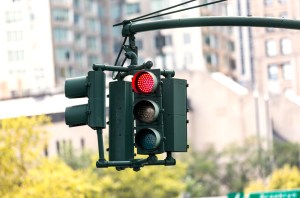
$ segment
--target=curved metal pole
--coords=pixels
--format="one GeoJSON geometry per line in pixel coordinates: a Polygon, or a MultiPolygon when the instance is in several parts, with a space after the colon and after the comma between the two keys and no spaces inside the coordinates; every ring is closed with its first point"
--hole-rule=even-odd
{"type": "Polygon", "coordinates": [[[254,17],[200,17],[196,18],[176,19],[153,21],[149,22],[135,23],[128,23],[124,24],[122,31],[122,36],[128,36],[140,32],[155,30],[167,29],[176,28],[193,27],[214,26],[240,26],[263,27],[271,27],[278,28],[293,29],[300,30],[300,21],[296,20],[287,19],[281,18],[276,18],[254,17]]]}

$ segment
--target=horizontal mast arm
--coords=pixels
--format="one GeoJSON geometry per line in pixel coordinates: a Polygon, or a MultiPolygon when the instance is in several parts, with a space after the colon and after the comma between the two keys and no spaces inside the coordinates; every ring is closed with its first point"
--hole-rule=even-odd
{"type": "Polygon", "coordinates": [[[124,24],[122,32],[122,36],[127,36],[135,34],[135,33],[148,31],[165,29],[178,28],[193,27],[216,26],[238,26],[261,27],[271,27],[278,28],[293,29],[300,30],[300,21],[296,20],[287,19],[281,18],[276,18],[254,17],[200,17],[196,18],[175,19],[165,20],[161,20],[148,22],[136,23],[130,23],[124,24]]]}

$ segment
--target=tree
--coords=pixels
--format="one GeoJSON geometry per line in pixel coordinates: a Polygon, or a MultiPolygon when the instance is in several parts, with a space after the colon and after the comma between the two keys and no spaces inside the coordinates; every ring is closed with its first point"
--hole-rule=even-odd
{"type": "Polygon", "coordinates": [[[101,183],[96,176],[87,170],[74,170],[62,161],[58,159],[44,159],[37,167],[28,171],[28,173],[23,181],[22,185],[14,195],[14,197],[27,197],[36,198],[45,197],[68,198],[72,198],[99,197],[102,193],[102,188],[101,183]]]}
{"type": "Polygon", "coordinates": [[[26,176],[28,170],[35,166],[39,158],[42,149],[45,144],[46,140],[46,136],[42,129],[38,126],[51,122],[49,118],[45,116],[35,116],[30,118],[26,117],[22,117],[10,119],[5,119],[0,121],[0,151],[1,155],[0,160],[0,197],[3,197],[4,194],[8,192],[13,192],[17,187],[21,186],[26,176]]]}
{"type": "Polygon", "coordinates": [[[49,117],[43,116],[35,116],[33,117],[23,117],[11,119],[5,119],[0,122],[0,151],[1,155],[0,160],[0,197],[74,197],[98,197],[101,193],[101,186],[98,179],[95,174],[88,170],[85,171],[81,170],[75,171],[60,160],[54,159],[47,159],[41,156],[44,147],[46,143],[47,137],[46,132],[42,129],[42,125],[50,123],[49,117]]]}
{"type": "Polygon", "coordinates": [[[219,160],[220,156],[212,146],[211,146],[200,152],[190,152],[188,158],[182,160],[187,161],[188,164],[186,176],[186,180],[185,181],[187,185],[186,192],[189,196],[193,197],[210,196],[214,196],[219,195],[220,191],[221,181],[220,176],[220,172],[219,160]]]}
{"type": "Polygon", "coordinates": [[[247,193],[264,191],[268,190],[283,189],[293,189],[300,188],[300,173],[298,168],[296,167],[292,167],[288,165],[286,165],[280,169],[274,171],[270,176],[267,182],[262,182],[262,180],[258,180],[250,182],[245,188],[245,192],[247,193]]]}
{"type": "Polygon", "coordinates": [[[281,168],[285,165],[288,164],[292,166],[298,166],[300,165],[299,158],[300,154],[299,152],[300,148],[299,144],[295,143],[278,141],[275,140],[274,143],[273,150],[274,148],[273,154],[274,152],[274,162],[277,168],[281,168]]]}
{"type": "Polygon", "coordinates": [[[93,160],[92,162],[92,157],[93,153],[91,151],[85,150],[81,152],[74,152],[74,149],[72,145],[67,143],[68,144],[64,144],[62,151],[59,155],[59,156],[64,162],[75,170],[87,168],[88,167],[93,163],[93,166],[94,164],[93,160]]]}
{"type": "Polygon", "coordinates": [[[254,179],[261,178],[270,174],[271,170],[269,152],[262,148],[259,148],[258,143],[256,138],[250,138],[245,141],[242,145],[234,144],[228,146],[223,150],[221,154],[222,158],[222,166],[225,168],[222,171],[222,182],[226,187],[230,191],[234,191],[239,192],[243,191],[246,184],[250,181],[254,179]]]}
{"type": "Polygon", "coordinates": [[[168,167],[162,166],[149,166],[142,168],[139,172],[135,172],[131,169],[127,169],[122,171],[117,171],[113,168],[104,169],[103,173],[100,169],[99,177],[102,181],[101,184],[103,188],[103,195],[109,197],[137,198],[164,197],[178,197],[183,190],[185,186],[182,180],[183,180],[185,169],[184,164],[179,163],[175,166],[168,167]]]}

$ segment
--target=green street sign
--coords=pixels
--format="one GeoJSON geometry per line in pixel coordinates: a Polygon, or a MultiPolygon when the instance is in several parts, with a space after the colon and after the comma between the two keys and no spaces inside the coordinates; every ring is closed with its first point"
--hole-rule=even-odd
{"type": "Polygon", "coordinates": [[[300,198],[300,189],[296,189],[298,190],[283,190],[277,191],[263,192],[259,192],[251,193],[249,194],[249,198],[300,198]]]}
{"type": "Polygon", "coordinates": [[[244,198],[244,193],[242,192],[231,192],[227,194],[227,198],[244,198]]]}

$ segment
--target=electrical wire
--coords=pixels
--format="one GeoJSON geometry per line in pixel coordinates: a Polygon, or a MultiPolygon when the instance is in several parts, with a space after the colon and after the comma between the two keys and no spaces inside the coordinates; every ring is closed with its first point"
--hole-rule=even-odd
{"type": "MultiPolygon", "coordinates": [[[[119,51],[117,58],[116,58],[114,66],[117,66],[120,56],[126,42],[127,38],[127,36],[126,36],[123,41],[122,45],[119,51]]],[[[112,74],[112,78],[114,81],[117,77],[119,73],[115,76],[114,75],[115,72],[113,70],[112,74]]],[[[123,65],[122,66],[125,64],[123,63],[122,62],[123,65]]],[[[126,61],[126,58],[125,59],[126,61]]]]}
{"type": "MultiPolygon", "coordinates": [[[[137,17],[130,20],[128,21],[133,21],[139,19],[152,15],[168,10],[176,7],[181,6],[188,3],[195,1],[197,0],[189,0],[191,1],[184,2],[170,7],[159,10],[148,14],[137,17]]],[[[118,26],[123,24],[122,22],[120,23],[115,24],[112,26],[118,26]]]]}
{"type": "MultiPolygon", "coordinates": [[[[144,15],[143,15],[139,17],[134,18],[130,20],[126,20],[126,21],[135,22],[144,20],[154,18],[163,16],[171,14],[188,10],[200,7],[202,7],[214,4],[223,2],[228,0],[220,0],[199,5],[186,8],[173,11],[157,15],[153,16],[151,16],[151,15],[159,13],[163,11],[164,11],[183,5],[194,1],[196,0],[192,0],[179,4],[173,6],[160,10],[144,15]],[[148,17],[149,16],[151,17],[148,17]]],[[[123,24],[123,22],[115,24],[112,26],[118,26],[123,24]]]]}
{"type": "Polygon", "coordinates": [[[212,2],[199,5],[186,8],[182,9],[169,12],[158,15],[153,16],[139,19],[131,21],[134,22],[140,21],[153,18],[158,17],[159,17],[175,13],[184,11],[200,7],[203,7],[209,5],[218,3],[223,2],[228,0],[218,0],[220,1],[216,1],[212,2]]]}

